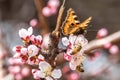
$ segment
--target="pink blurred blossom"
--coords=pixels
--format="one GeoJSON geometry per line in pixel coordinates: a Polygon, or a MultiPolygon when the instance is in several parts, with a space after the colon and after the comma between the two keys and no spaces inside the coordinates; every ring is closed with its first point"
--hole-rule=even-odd
{"type": "Polygon", "coordinates": [[[108,43],[103,46],[105,47],[103,48],[108,49],[113,45],[111,43],[108,43]]]}
{"type": "Polygon", "coordinates": [[[33,27],[37,27],[38,25],[38,20],[37,19],[33,19],[29,21],[31,22],[29,24],[33,27]]]}
{"type": "Polygon", "coordinates": [[[79,75],[75,72],[71,73],[68,77],[68,80],[80,80],[79,77],[79,75]]]}
{"type": "Polygon", "coordinates": [[[50,8],[51,12],[51,14],[56,14],[57,13],[57,9],[53,7],[54,8],[50,8]]]}
{"type": "Polygon", "coordinates": [[[48,6],[52,8],[57,8],[58,7],[60,3],[59,4],[59,0],[49,0],[48,2],[48,6]]]}
{"type": "Polygon", "coordinates": [[[9,66],[8,70],[9,70],[10,73],[15,74],[20,73],[21,69],[20,66],[16,65],[17,66],[9,66]]]}
{"type": "Polygon", "coordinates": [[[97,38],[101,38],[107,36],[108,32],[109,31],[105,28],[100,29],[97,33],[97,38]]]}
{"type": "Polygon", "coordinates": [[[16,80],[23,80],[23,78],[22,74],[18,73],[20,74],[16,74],[15,77],[16,80]]]}
{"type": "Polygon", "coordinates": [[[43,15],[47,17],[51,16],[51,9],[48,7],[44,7],[42,11],[43,15]]]}
{"type": "Polygon", "coordinates": [[[21,74],[25,77],[29,76],[31,72],[30,73],[30,68],[28,67],[24,67],[21,72],[21,74]]]}
{"type": "Polygon", "coordinates": [[[62,70],[63,75],[70,71],[70,69],[68,65],[67,65],[63,67],[62,70]]]}
{"type": "Polygon", "coordinates": [[[23,63],[21,58],[17,57],[12,57],[14,58],[10,58],[8,61],[10,65],[16,64],[23,65],[25,63],[23,63]]]}
{"type": "Polygon", "coordinates": [[[110,47],[109,52],[112,54],[117,54],[119,51],[119,47],[116,45],[114,45],[110,47]]]}

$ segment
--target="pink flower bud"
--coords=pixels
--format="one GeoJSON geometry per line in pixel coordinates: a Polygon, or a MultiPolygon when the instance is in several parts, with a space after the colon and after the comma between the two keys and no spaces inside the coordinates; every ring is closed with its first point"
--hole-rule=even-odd
{"type": "Polygon", "coordinates": [[[48,2],[48,6],[53,8],[57,8],[58,7],[60,3],[59,4],[59,0],[49,0],[48,2]]]}
{"type": "Polygon", "coordinates": [[[51,8],[50,11],[51,9],[51,14],[56,14],[57,13],[57,9],[55,8],[51,8]]]}
{"type": "Polygon", "coordinates": [[[97,58],[101,56],[100,52],[95,52],[94,54],[95,58],[97,58]]]}
{"type": "Polygon", "coordinates": [[[65,54],[64,55],[64,59],[68,61],[72,60],[71,59],[71,55],[65,54]]]}
{"type": "Polygon", "coordinates": [[[30,73],[30,68],[28,67],[24,67],[21,72],[21,74],[25,77],[29,76],[31,72],[30,73]]]}
{"type": "Polygon", "coordinates": [[[104,45],[104,47],[105,49],[109,49],[110,48],[112,44],[110,43],[108,43],[104,45]]]}
{"type": "Polygon", "coordinates": [[[63,75],[70,71],[70,69],[68,65],[67,65],[63,67],[62,70],[63,75]]]}
{"type": "Polygon", "coordinates": [[[36,19],[32,19],[29,24],[33,27],[37,27],[38,25],[38,20],[36,19]]]}
{"type": "Polygon", "coordinates": [[[15,74],[20,73],[21,70],[20,66],[16,65],[17,66],[10,66],[8,69],[10,73],[15,74]]]}
{"type": "Polygon", "coordinates": [[[14,64],[14,59],[12,58],[11,57],[8,61],[11,65],[14,64]]]}
{"type": "Polygon", "coordinates": [[[23,76],[19,73],[20,74],[16,74],[15,77],[16,80],[23,80],[23,76]]]}
{"type": "Polygon", "coordinates": [[[49,7],[44,7],[42,11],[43,15],[47,17],[51,16],[51,11],[49,7]]]}
{"type": "Polygon", "coordinates": [[[74,73],[71,73],[68,79],[69,80],[79,80],[79,75],[77,73],[73,72],[74,73]]]}
{"type": "Polygon", "coordinates": [[[105,28],[103,28],[99,30],[97,34],[97,38],[101,38],[106,36],[108,34],[108,30],[105,28]]]}
{"type": "Polygon", "coordinates": [[[119,51],[119,49],[117,45],[114,45],[110,47],[109,52],[112,54],[117,54],[119,51]]]}

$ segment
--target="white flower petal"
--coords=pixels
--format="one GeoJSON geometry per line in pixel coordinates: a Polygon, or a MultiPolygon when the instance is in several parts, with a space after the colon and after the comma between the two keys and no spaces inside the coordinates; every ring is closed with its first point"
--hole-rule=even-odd
{"type": "Polygon", "coordinates": [[[47,70],[51,71],[52,68],[50,64],[45,61],[43,61],[39,63],[39,69],[43,72],[45,72],[47,70]]]}
{"type": "Polygon", "coordinates": [[[36,39],[40,41],[42,40],[42,36],[41,35],[37,35],[39,36],[36,36],[36,39]]]}
{"type": "Polygon", "coordinates": [[[37,46],[33,45],[29,45],[28,48],[28,55],[31,57],[37,55],[39,50],[37,46]]]}
{"type": "Polygon", "coordinates": [[[27,52],[27,48],[21,48],[21,54],[26,55],[28,51],[27,52]]]}
{"type": "Polygon", "coordinates": [[[67,37],[63,37],[62,40],[62,42],[64,46],[68,46],[69,44],[69,39],[68,41],[67,37]]]}
{"type": "Polygon", "coordinates": [[[76,41],[77,37],[77,36],[72,34],[69,36],[69,40],[73,45],[75,41],[76,41]]]}
{"type": "Polygon", "coordinates": [[[51,76],[55,78],[60,78],[62,75],[62,73],[60,69],[54,69],[52,72],[51,76]]]}
{"type": "Polygon", "coordinates": [[[82,47],[88,43],[88,41],[83,35],[79,35],[76,40],[75,43],[76,44],[81,44],[82,47]]]}
{"type": "Polygon", "coordinates": [[[44,60],[44,56],[43,56],[40,54],[39,53],[38,59],[44,60]]]}
{"type": "Polygon", "coordinates": [[[45,73],[41,71],[37,71],[38,76],[41,78],[45,78],[45,73]]]}
{"type": "Polygon", "coordinates": [[[49,76],[44,79],[48,80],[54,80],[49,76]]]}
{"type": "Polygon", "coordinates": [[[50,34],[47,34],[43,36],[43,41],[41,47],[43,49],[48,49],[50,42],[50,36],[49,38],[50,34]]]}
{"type": "Polygon", "coordinates": [[[27,34],[27,30],[23,28],[19,30],[19,36],[23,38],[26,38],[27,34]]]}
{"type": "Polygon", "coordinates": [[[32,35],[33,31],[33,29],[34,28],[30,27],[28,29],[28,34],[29,36],[32,35]]]}
{"type": "Polygon", "coordinates": [[[69,65],[70,69],[72,70],[76,70],[76,65],[75,65],[70,62],[69,65]]]}
{"type": "Polygon", "coordinates": [[[34,41],[35,37],[33,34],[30,38],[31,41],[34,41]]]}

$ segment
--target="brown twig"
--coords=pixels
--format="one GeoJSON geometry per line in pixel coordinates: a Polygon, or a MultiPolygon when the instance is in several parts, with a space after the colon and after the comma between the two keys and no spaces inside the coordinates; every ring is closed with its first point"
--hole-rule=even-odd
{"type": "Polygon", "coordinates": [[[115,43],[119,41],[120,41],[120,31],[116,32],[104,38],[90,41],[87,45],[82,48],[83,49],[85,54],[89,54],[89,52],[96,49],[101,48],[106,44],[109,43],[115,43]]]}
{"type": "Polygon", "coordinates": [[[65,4],[65,0],[63,2],[63,3],[60,8],[58,15],[57,22],[56,26],[55,31],[59,31],[61,25],[62,15],[65,8],[64,5],[65,4]]]}
{"type": "Polygon", "coordinates": [[[41,26],[40,29],[41,29],[41,33],[44,34],[49,32],[49,28],[48,23],[45,17],[42,13],[43,5],[43,0],[34,0],[35,5],[38,13],[39,22],[41,26]]]}
{"type": "MultiPolygon", "coordinates": [[[[104,38],[100,39],[93,40],[89,42],[89,43],[85,46],[80,50],[83,50],[85,54],[88,54],[93,50],[101,48],[106,44],[109,43],[115,43],[119,41],[120,43],[120,31],[116,32],[104,38]]],[[[67,61],[63,58],[63,53],[62,53],[57,56],[57,60],[56,61],[57,65],[60,65],[64,63],[65,62],[67,61]]]]}
{"type": "Polygon", "coordinates": [[[62,6],[60,8],[57,20],[57,22],[55,30],[54,29],[50,36],[50,41],[49,52],[51,56],[49,58],[51,62],[54,62],[50,64],[54,66],[55,66],[54,61],[56,57],[59,53],[58,46],[60,35],[60,29],[62,16],[64,10],[64,6],[65,0],[64,0],[62,6]]]}

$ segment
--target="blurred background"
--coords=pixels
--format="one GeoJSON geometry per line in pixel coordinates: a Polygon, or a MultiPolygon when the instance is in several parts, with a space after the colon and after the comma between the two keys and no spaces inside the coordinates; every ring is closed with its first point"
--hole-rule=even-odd
{"type": "MultiPolygon", "coordinates": [[[[38,12],[39,12],[36,7],[35,2],[34,0],[0,0],[0,44],[3,45],[5,45],[0,47],[1,48],[5,46],[5,52],[11,55],[8,56],[12,56],[13,52],[12,53],[12,49],[15,45],[22,44],[22,42],[19,37],[18,33],[19,29],[23,28],[27,28],[26,29],[32,25],[35,21],[34,32],[34,34],[38,34],[40,33],[41,21],[39,22],[38,17],[38,12]],[[39,25],[38,26],[38,21],[39,23],[39,25]],[[6,48],[7,46],[7,50],[6,48]]],[[[81,22],[88,18],[90,16],[92,16],[92,20],[88,28],[88,32],[87,33],[86,38],[90,41],[96,38],[97,32],[102,28],[106,28],[108,31],[108,35],[118,31],[120,30],[120,0],[66,0],[65,6],[65,10],[63,14],[62,21],[64,21],[67,11],[69,8],[73,8],[79,18],[79,19],[81,22]]],[[[120,70],[119,51],[114,54],[115,53],[110,52],[110,50],[106,49],[101,49],[96,52],[95,51],[95,55],[89,55],[89,56],[84,62],[84,66],[85,72],[78,75],[78,73],[70,70],[66,63],[65,65],[67,66],[63,67],[63,71],[67,70],[66,71],[65,73],[63,72],[66,76],[62,76],[64,77],[60,80],[120,80],[120,78],[119,74],[120,70]],[[72,79],[73,77],[77,77],[76,79],[72,79]],[[72,77],[71,79],[70,77],[71,75],[72,77]]],[[[55,27],[59,8],[62,3],[63,0],[59,0],[59,5],[54,13],[54,14],[46,16],[45,15],[46,20],[46,24],[50,25],[49,26],[49,31],[52,31],[55,27]]],[[[48,0],[42,0],[42,2],[43,8],[47,6],[48,2],[48,0]]],[[[118,47],[113,49],[119,49],[119,46],[120,44],[119,43],[114,45],[118,47]]]]}

